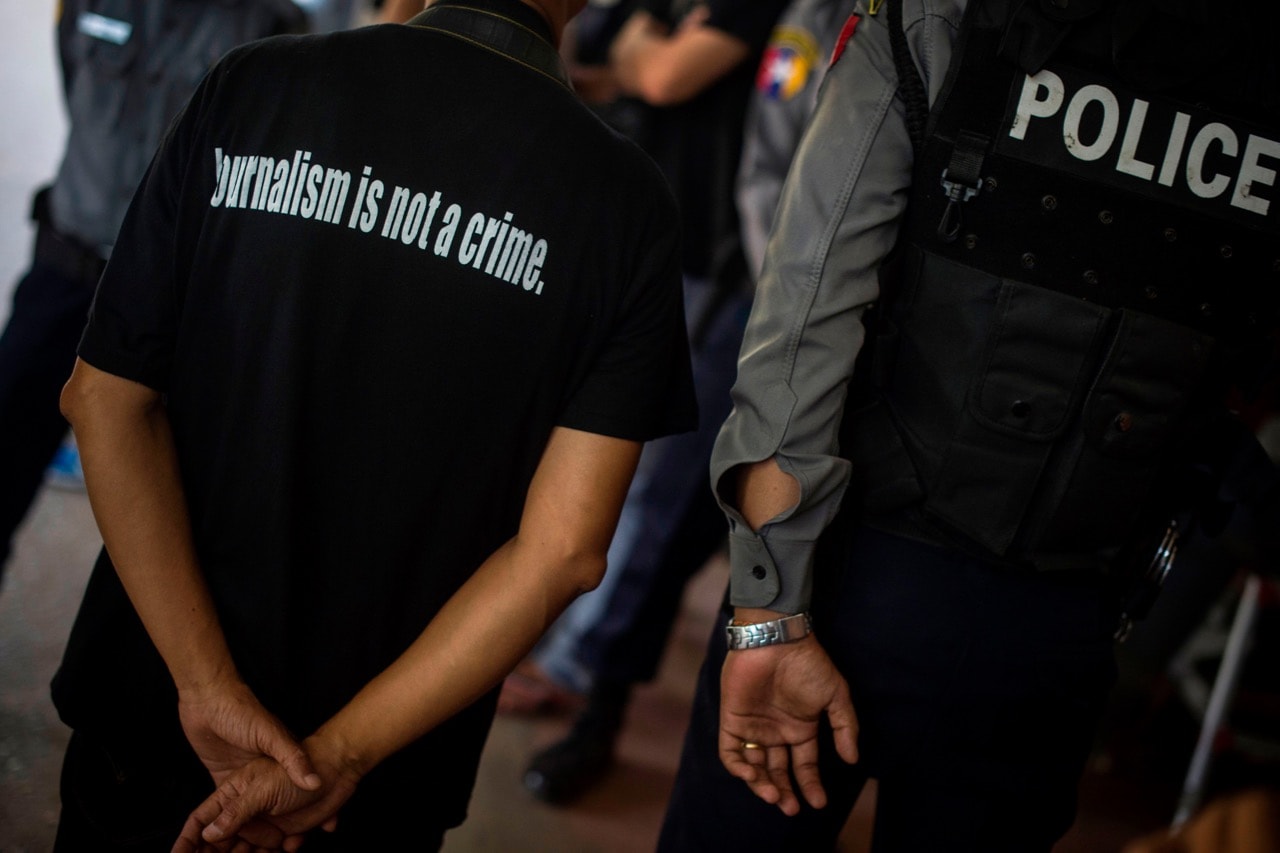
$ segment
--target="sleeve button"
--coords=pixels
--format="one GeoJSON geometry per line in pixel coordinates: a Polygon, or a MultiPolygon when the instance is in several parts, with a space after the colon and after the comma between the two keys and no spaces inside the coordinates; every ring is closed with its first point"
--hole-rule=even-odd
{"type": "Polygon", "coordinates": [[[764,567],[756,564],[751,570],[751,573],[754,578],[758,580],[764,580],[767,573],[764,567]]]}

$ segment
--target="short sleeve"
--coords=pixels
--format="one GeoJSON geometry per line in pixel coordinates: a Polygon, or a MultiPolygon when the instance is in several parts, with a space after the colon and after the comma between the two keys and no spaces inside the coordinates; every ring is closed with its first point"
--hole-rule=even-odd
{"type": "Polygon", "coordinates": [[[559,425],[631,440],[644,441],[693,429],[697,424],[697,405],[694,397],[684,313],[677,216],[672,201],[666,215],[654,216],[648,236],[643,240],[639,264],[618,310],[612,330],[593,365],[563,411],[559,425]]]}
{"type": "Polygon", "coordinates": [[[213,72],[204,80],[164,136],[131,201],[107,265],[97,288],[77,354],[85,361],[99,369],[163,392],[167,387],[178,319],[180,294],[178,220],[183,201],[183,190],[194,137],[211,88],[213,72]]]}

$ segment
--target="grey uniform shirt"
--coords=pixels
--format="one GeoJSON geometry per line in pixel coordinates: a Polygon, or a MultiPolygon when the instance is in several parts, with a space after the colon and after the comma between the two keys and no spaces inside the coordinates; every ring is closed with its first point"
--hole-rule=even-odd
{"type": "Polygon", "coordinates": [[[807,120],[814,107],[819,86],[841,28],[854,9],[854,0],[792,0],[773,30],[763,58],[748,111],[736,186],[736,195],[743,245],[752,277],[758,277],[781,190],[807,120]]]}
{"type": "MultiPolygon", "coordinates": [[[[864,337],[862,314],[879,296],[877,270],[894,245],[907,200],[913,159],[893,63],[885,8],[872,17],[861,0],[854,10],[862,17],[826,75],[818,102],[783,189],[741,352],[731,412],[718,437],[711,461],[712,484],[730,523],[731,604],[790,612],[806,611],[811,595],[813,556],[819,535],[835,516],[848,483],[850,464],[837,455],[837,438],[849,380],[864,337]],[[772,458],[799,483],[799,503],[753,532],[737,511],[726,503],[722,480],[734,467],[772,458]]],[[[964,8],[964,0],[905,0],[903,20],[908,43],[933,102],[942,85],[964,8]]]]}

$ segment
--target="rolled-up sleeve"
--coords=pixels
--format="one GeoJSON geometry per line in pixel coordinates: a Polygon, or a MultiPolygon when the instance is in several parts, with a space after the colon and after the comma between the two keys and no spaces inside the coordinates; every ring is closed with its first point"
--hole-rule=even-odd
{"type": "MultiPolygon", "coordinates": [[[[879,297],[878,269],[894,246],[907,199],[913,157],[897,83],[884,13],[869,18],[860,2],[862,18],[826,76],[815,111],[785,185],[740,356],[732,410],[717,439],[711,462],[712,484],[730,523],[731,603],[795,613],[807,609],[811,595],[813,559],[818,537],[835,516],[849,481],[850,463],[839,456],[838,433],[849,381],[865,335],[862,315],[879,297]],[[800,498],[796,505],[753,532],[733,505],[730,474],[736,467],[771,458],[799,483],[800,498]]],[[[933,96],[942,82],[961,12],[955,4],[906,4],[906,35],[933,96]]]]}

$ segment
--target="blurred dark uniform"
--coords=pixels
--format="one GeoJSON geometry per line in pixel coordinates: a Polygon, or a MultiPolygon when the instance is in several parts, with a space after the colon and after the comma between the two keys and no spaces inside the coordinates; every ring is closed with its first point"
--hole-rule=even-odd
{"type": "Polygon", "coordinates": [[[858,765],[843,765],[825,733],[821,774],[832,804],[788,819],[724,770],[716,751],[724,630],[713,634],[661,849],[831,849],[867,776],[879,779],[875,850],[1048,850],[1073,822],[1076,787],[1113,671],[1112,638],[1122,611],[1142,609],[1129,598],[1173,521],[1213,498],[1218,471],[1250,434],[1226,418],[1225,389],[1253,386],[1272,361],[1278,280],[1277,120],[1274,10],[1192,3],[1002,2],[964,2],[890,2],[874,17],[863,3],[845,31],[782,200],[742,352],[732,413],[717,442],[711,476],[731,523],[731,604],[812,614],[815,635],[848,681],[860,724],[858,765]],[[754,532],[733,507],[729,471],[771,457],[800,484],[799,504],[754,532]]]}
{"type": "Polygon", "coordinates": [[[230,48],[246,41],[299,28],[303,22],[301,11],[288,0],[152,0],[77,2],[63,2],[57,33],[69,124],[65,153],[54,183],[36,193],[31,214],[37,229],[31,266],[14,291],[12,310],[0,342],[0,470],[0,573],[7,560],[12,541],[68,428],[57,407],[60,391],[71,371],[93,293],[133,193],[167,128],[211,65],[230,48]]]}
{"type": "Polygon", "coordinates": [[[637,139],[659,165],[677,197],[681,216],[685,305],[700,428],[648,445],[622,512],[618,530],[638,530],[630,550],[612,564],[609,597],[566,654],[544,654],[539,661],[549,672],[564,671],[567,657],[594,676],[587,706],[568,735],[535,755],[523,779],[528,790],[551,802],[570,801],[596,780],[607,765],[633,686],[655,678],[687,582],[724,545],[724,521],[706,485],[705,472],[717,428],[728,412],[736,356],[752,295],[734,195],[748,105],[760,58],[786,0],[642,0],[641,8],[674,31],[698,8],[705,6],[705,25],[748,46],[748,56],[685,102],[644,109],[637,139]]]}

